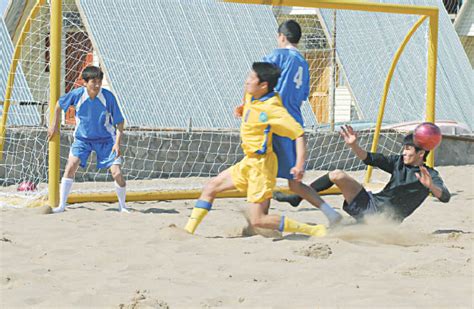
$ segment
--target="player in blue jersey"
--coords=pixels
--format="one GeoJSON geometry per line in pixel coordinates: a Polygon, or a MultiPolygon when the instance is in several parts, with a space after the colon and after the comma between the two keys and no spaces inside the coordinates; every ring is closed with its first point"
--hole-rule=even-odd
{"type": "Polygon", "coordinates": [[[125,205],[126,191],[126,183],[121,170],[123,160],[121,156],[120,143],[123,135],[124,119],[115,97],[112,92],[102,88],[103,73],[97,66],[87,66],[82,73],[82,77],[85,82],[83,87],[71,91],[60,98],[56,106],[54,119],[48,130],[48,139],[52,138],[59,130],[59,121],[61,117],[61,111],[67,111],[70,106],[74,106],[76,111],[75,115],[76,125],[74,133],[74,140],[71,146],[66,168],[61,182],[59,207],[53,209],[53,213],[64,212],[66,205],[66,201],[72,186],[75,174],[79,166],[84,168],[92,151],[96,151],[97,161],[97,168],[110,168],[111,173],[114,180],[119,203],[119,212],[128,212],[125,205]]]}
{"type": "MultiPolygon", "coordinates": [[[[310,80],[308,64],[296,47],[300,40],[302,35],[301,27],[295,20],[289,20],[282,23],[278,29],[278,48],[268,55],[264,57],[263,61],[271,63],[278,66],[281,70],[281,76],[275,89],[279,94],[282,100],[283,104],[296,121],[304,128],[304,124],[301,109],[303,101],[307,100],[310,88],[309,81],[310,80]]],[[[294,141],[288,138],[275,135],[273,141],[273,147],[278,159],[278,177],[288,179],[289,187],[291,191],[302,197],[321,210],[326,216],[331,224],[337,223],[343,218],[312,189],[300,181],[304,173],[305,151],[306,153],[304,137],[302,136],[294,141]],[[293,174],[290,172],[294,166],[293,174]]],[[[275,192],[274,197],[277,201],[281,194],[280,192],[275,192]]],[[[239,115],[239,107],[234,114],[239,115]]]]}

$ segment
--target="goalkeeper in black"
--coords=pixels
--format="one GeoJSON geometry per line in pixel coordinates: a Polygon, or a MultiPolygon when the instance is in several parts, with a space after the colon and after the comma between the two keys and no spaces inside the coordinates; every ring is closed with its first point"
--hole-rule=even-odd
{"type": "MultiPolygon", "coordinates": [[[[358,221],[363,221],[364,217],[372,214],[383,213],[392,219],[401,222],[415,211],[431,193],[443,203],[449,202],[451,195],[437,171],[425,165],[424,163],[429,152],[416,146],[413,140],[413,134],[409,134],[404,138],[402,154],[388,156],[378,153],[367,152],[358,145],[356,132],[349,125],[341,128],[341,135],[346,143],[356,155],[360,159],[367,165],[371,165],[391,174],[391,178],[382,191],[375,193],[365,190],[361,184],[342,170],[334,170],[315,180],[310,186],[318,192],[328,189],[335,184],[342,192],[344,199],[343,209],[358,221]]],[[[280,192],[274,192],[274,199],[283,202],[288,202],[293,206],[298,206],[302,199],[297,195],[286,195],[280,192]]]]}

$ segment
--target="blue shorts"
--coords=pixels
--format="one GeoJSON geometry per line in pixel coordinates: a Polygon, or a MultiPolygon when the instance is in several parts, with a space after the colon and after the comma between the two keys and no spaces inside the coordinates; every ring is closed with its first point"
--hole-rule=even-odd
{"type": "Polygon", "coordinates": [[[296,164],[296,142],[289,138],[276,135],[273,135],[273,150],[277,156],[278,160],[278,172],[277,177],[292,180],[294,176],[289,172],[296,164]]]}
{"type": "Polygon", "coordinates": [[[101,142],[87,142],[75,139],[70,149],[70,155],[80,158],[80,167],[86,167],[87,161],[92,151],[96,151],[97,161],[97,169],[108,168],[115,164],[122,165],[123,161],[122,157],[116,158],[116,154],[112,150],[114,143],[113,141],[101,142]]]}

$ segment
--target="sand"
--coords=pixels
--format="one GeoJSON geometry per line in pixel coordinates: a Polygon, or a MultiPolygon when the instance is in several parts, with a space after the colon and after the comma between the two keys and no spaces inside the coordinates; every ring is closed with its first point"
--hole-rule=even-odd
{"type": "MultiPolygon", "coordinates": [[[[384,308],[388,307],[473,308],[473,300],[474,178],[474,166],[438,168],[453,196],[449,204],[443,204],[431,197],[411,216],[400,225],[393,225],[378,217],[369,225],[357,225],[344,213],[344,226],[332,230],[324,239],[289,234],[282,237],[242,236],[246,223],[241,211],[246,208],[244,199],[217,200],[215,206],[194,235],[188,235],[179,228],[185,224],[194,202],[186,201],[130,203],[133,212],[129,214],[117,213],[115,204],[90,203],[71,205],[66,212],[54,215],[45,214],[45,208],[21,209],[5,206],[1,207],[0,264],[0,308],[194,308],[228,307],[289,308],[384,308]]],[[[327,223],[322,213],[305,202],[298,209],[274,201],[271,210],[308,223],[327,223]]],[[[331,196],[326,199],[341,212],[342,196],[331,196]]]]}

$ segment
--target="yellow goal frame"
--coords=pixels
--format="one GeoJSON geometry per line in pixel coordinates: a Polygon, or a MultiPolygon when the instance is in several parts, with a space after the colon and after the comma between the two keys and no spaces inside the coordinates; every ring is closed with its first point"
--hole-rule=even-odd
{"type": "MultiPolygon", "coordinates": [[[[379,109],[371,151],[376,151],[387,97],[392,77],[397,63],[406,45],[419,26],[428,18],[429,22],[428,53],[426,100],[426,121],[435,122],[436,67],[437,63],[439,8],[434,6],[424,6],[377,3],[353,0],[222,0],[227,2],[247,4],[335,9],[400,14],[417,15],[421,17],[408,33],[396,53],[385,81],[384,88],[379,109]]],[[[51,57],[50,72],[50,122],[53,116],[55,107],[60,95],[61,63],[62,0],[51,0],[51,30],[50,53],[51,57]]],[[[49,143],[49,162],[48,204],[52,207],[58,206],[59,200],[60,142],[58,133],[49,143]]],[[[193,199],[199,196],[199,190],[184,191],[127,192],[127,201],[182,199],[193,199]]],[[[15,69],[17,64],[16,55],[19,55],[21,47],[21,38],[16,46],[8,80],[7,91],[5,98],[4,110],[0,124],[0,160],[5,140],[6,122],[12,89],[15,69]]],[[[68,203],[88,202],[92,201],[111,202],[117,201],[115,193],[71,194],[68,199],[68,203]]],[[[38,0],[23,29],[21,37],[28,31],[31,20],[45,0],[38,0]]],[[[245,193],[234,190],[221,193],[218,197],[245,197],[245,193]]],[[[434,153],[430,152],[427,162],[430,167],[434,166],[434,153]]],[[[368,167],[365,178],[366,185],[370,182],[372,168],[368,167]]],[[[325,194],[335,194],[340,192],[336,187],[320,193],[325,194]]],[[[288,188],[278,188],[287,192],[288,188]]]]}
{"type": "MultiPolygon", "coordinates": [[[[426,116],[425,121],[435,123],[436,70],[437,63],[439,12],[438,7],[432,6],[424,6],[393,4],[375,3],[365,1],[351,0],[223,0],[227,2],[246,4],[254,4],[280,6],[290,6],[314,8],[321,8],[360,11],[399,14],[417,15],[421,17],[408,32],[397,51],[392,61],[389,71],[385,80],[383,92],[381,99],[373,140],[371,148],[371,152],[376,152],[386,103],[393,74],[399,59],[405,47],[415,32],[424,21],[429,18],[428,59],[427,73],[426,106],[426,116]]],[[[373,167],[369,165],[365,177],[365,183],[368,184],[371,178],[373,167]]],[[[430,152],[427,161],[427,166],[434,167],[434,152],[430,152]]]]}

